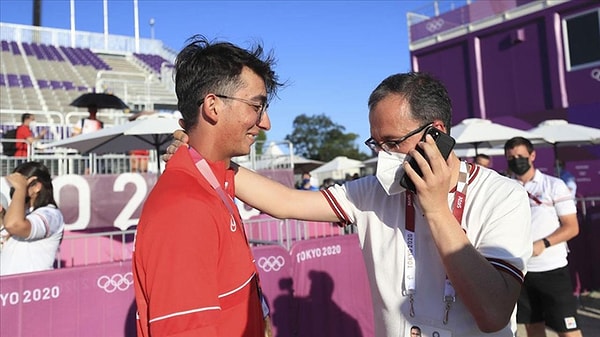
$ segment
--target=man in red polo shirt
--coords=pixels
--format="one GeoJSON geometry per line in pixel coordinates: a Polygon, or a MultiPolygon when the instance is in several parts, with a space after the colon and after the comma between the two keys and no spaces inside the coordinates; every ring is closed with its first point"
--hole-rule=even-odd
{"type": "Polygon", "coordinates": [[[175,63],[178,107],[183,117],[181,123],[189,136],[189,148],[181,147],[172,158],[145,203],[138,226],[133,261],[133,268],[138,316],[138,336],[185,336],[264,337],[265,327],[258,277],[239,213],[234,203],[234,165],[230,161],[232,157],[248,154],[259,132],[270,129],[270,121],[266,112],[269,98],[273,96],[280,85],[273,70],[271,57],[263,58],[262,47],[250,51],[222,42],[211,43],[202,37],[195,37],[179,54],[175,63]]]}
{"type": "Polygon", "coordinates": [[[38,135],[34,137],[33,131],[30,129],[34,127],[35,119],[35,115],[28,113],[24,113],[21,117],[22,124],[17,128],[15,140],[16,139],[17,141],[15,145],[16,149],[14,156],[17,157],[28,157],[28,147],[36,141],[40,140],[45,135],[47,131],[46,129],[42,129],[38,135]]]}

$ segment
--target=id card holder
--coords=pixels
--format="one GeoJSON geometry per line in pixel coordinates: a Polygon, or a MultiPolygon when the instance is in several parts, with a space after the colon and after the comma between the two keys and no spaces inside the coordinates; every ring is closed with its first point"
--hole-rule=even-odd
{"type": "Polygon", "coordinates": [[[434,326],[419,322],[414,322],[406,321],[405,323],[404,334],[400,337],[452,337],[452,333],[451,331],[434,326]]]}

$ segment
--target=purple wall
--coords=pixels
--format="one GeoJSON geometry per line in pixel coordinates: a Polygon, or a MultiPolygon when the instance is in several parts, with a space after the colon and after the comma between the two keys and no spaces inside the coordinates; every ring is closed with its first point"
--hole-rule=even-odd
{"type": "MultiPolygon", "coordinates": [[[[447,87],[453,103],[453,126],[466,118],[475,117],[496,120],[511,118],[522,121],[532,127],[547,119],[564,119],[572,123],[600,128],[600,66],[567,71],[564,55],[562,24],[563,18],[598,8],[598,3],[591,1],[571,1],[451,39],[445,39],[441,42],[410,52],[416,70],[430,73],[439,78],[447,87]],[[480,55],[480,70],[476,55],[480,55]]],[[[572,147],[558,148],[558,156],[567,162],[567,166],[577,177],[581,194],[585,196],[600,196],[600,146],[572,147]]],[[[471,22],[482,13],[501,13],[505,10],[529,1],[490,1],[480,0],[464,8],[460,8],[439,17],[446,21],[462,12],[471,22]]],[[[536,164],[548,172],[553,173],[554,152],[549,149],[539,149],[536,164]]],[[[504,159],[500,158],[494,161],[495,168],[505,169],[504,159]]],[[[506,125],[527,129],[527,127],[507,123],[506,125]]]]}

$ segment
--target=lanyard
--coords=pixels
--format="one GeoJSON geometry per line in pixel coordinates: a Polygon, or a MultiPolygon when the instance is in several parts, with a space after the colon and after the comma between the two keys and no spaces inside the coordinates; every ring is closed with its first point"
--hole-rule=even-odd
{"type": "Polygon", "coordinates": [[[225,206],[226,206],[230,214],[230,231],[235,232],[237,228],[237,222],[236,218],[235,213],[232,206],[233,200],[223,189],[206,161],[197,151],[190,147],[189,150],[191,156],[194,161],[197,168],[201,174],[210,184],[217,193],[225,206]]]}
{"type": "MultiPolygon", "coordinates": [[[[416,238],[414,196],[412,192],[406,191],[406,198],[405,222],[406,250],[404,268],[404,286],[402,291],[404,296],[409,296],[410,306],[410,317],[415,317],[414,304],[414,298],[416,291],[416,238]]],[[[453,214],[460,226],[462,219],[465,206],[468,181],[468,168],[466,162],[461,162],[458,181],[456,189],[454,193],[454,199],[452,207],[453,214]]],[[[444,282],[444,293],[445,313],[443,323],[447,325],[450,308],[456,297],[455,291],[447,275],[444,282]]]]}
{"type": "MultiPolygon", "coordinates": [[[[232,203],[234,203],[233,198],[224,191],[205,159],[196,151],[190,147],[189,152],[197,168],[201,174],[210,184],[217,193],[224,204],[227,208],[230,214],[230,231],[235,232],[237,227],[236,212],[233,211],[232,203]]],[[[269,309],[261,289],[258,271],[255,270],[256,277],[254,278],[256,287],[264,317],[269,316],[269,309]]],[[[246,242],[247,244],[248,242],[243,226],[240,226],[246,242]]]]}

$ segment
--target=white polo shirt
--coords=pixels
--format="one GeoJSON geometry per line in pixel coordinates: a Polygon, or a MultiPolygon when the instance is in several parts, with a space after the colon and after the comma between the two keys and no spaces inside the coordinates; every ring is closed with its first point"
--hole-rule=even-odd
{"type": "MultiPolygon", "coordinates": [[[[347,182],[342,186],[336,185],[324,191],[332,207],[339,214],[341,222],[357,224],[360,242],[371,287],[376,331],[376,336],[401,336],[415,319],[426,324],[450,331],[453,337],[482,336],[475,321],[458,296],[452,305],[448,325],[442,323],[445,311],[444,294],[446,274],[438,252],[418,202],[415,206],[415,239],[416,291],[414,297],[415,318],[411,320],[409,313],[410,308],[409,297],[403,294],[404,287],[405,253],[407,249],[405,223],[406,193],[388,196],[374,176],[367,177],[347,182]]],[[[472,165],[469,175],[465,206],[461,224],[473,246],[497,268],[512,275],[522,282],[527,260],[532,255],[530,216],[526,192],[520,184],[491,170],[472,165]]],[[[513,336],[516,329],[514,313],[510,324],[500,331],[485,336],[513,336]]],[[[453,204],[455,193],[448,193],[448,204],[453,204]]]]}
{"type": "MultiPolygon", "coordinates": [[[[545,174],[536,169],[533,179],[525,183],[524,187],[530,193],[529,204],[531,208],[532,236],[533,241],[539,240],[548,236],[560,227],[559,216],[574,214],[577,212],[573,197],[571,192],[565,183],[559,178],[545,174]]],[[[539,272],[552,270],[566,266],[568,263],[567,259],[568,249],[566,242],[561,242],[545,249],[540,255],[532,257],[529,261],[527,267],[528,271],[539,272]]]]}
{"type": "Polygon", "coordinates": [[[48,205],[28,212],[26,218],[31,224],[31,230],[30,235],[26,238],[11,236],[3,245],[0,254],[0,275],[6,275],[46,270],[52,270],[57,251],[61,241],[64,229],[64,222],[62,214],[57,208],[52,205],[48,205]]]}

